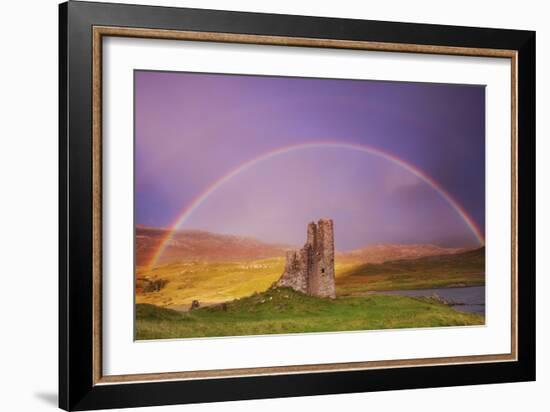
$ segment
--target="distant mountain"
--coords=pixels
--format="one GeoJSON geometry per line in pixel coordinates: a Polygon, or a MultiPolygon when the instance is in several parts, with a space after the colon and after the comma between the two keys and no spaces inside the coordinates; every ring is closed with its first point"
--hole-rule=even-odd
{"type": "Polygon", "coordinates": [[[336,257],[342,263],[381,263],[389,261],[405,259],[413,259],[427,256],[448,255],[463,252],[467,249],[461,248],[446,248],[435,245],[427,244],[381,244],[379,245],[373,245],[347,252],[339,252],[336,257]]]}
{"type": "MultiPolygon", "coordinates": [[[[278,244],[271,244],[252,238],[220,234],[197,230],[182,230],[174,233],[160,259],[159,263],[169,263],[178,261],[193,260],[224,261],[228,262],[264,259],[274,257],[284,256],[287,250],[293,249],[293,246],[278,244]]],[[[164,229],[136,226],[136,257],[138,266],[147,265],[168,233],[168,229],[164,229]]]]}
{"type": "MultiPolygon", "coordinates": [[[[220,234],[198,230],[182,230],[176,232],[170,240],[158,263],[164,264],[173,262],[194,260],[223,261],[229,262],[257,260],[285,256],[286,251],[298,248],[297,246],[267,243],[254,238],[220,234]]],[[[373,245],[346,252],[336,252],[337,263],[380,263],[403,259],[413,259],[428,256],[456,254],[467,250],[463,248],[448,248],[427,244],[383,244],[373,245]]],[[[138,267],[147,265],[168,233],[167,229],[149,227],[137,225],[136,230],[136,258],[138,267]]]]}

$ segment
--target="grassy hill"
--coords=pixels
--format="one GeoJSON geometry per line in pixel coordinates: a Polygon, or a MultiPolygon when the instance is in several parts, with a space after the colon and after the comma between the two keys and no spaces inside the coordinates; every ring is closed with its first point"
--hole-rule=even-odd
{"type": "MultiPolygon", "coordinates": [[[[228,235],[198,230],[181,230],[174,233],[162,255],[159,264],[167,264],[193,260],[202,260],[212,262],[233,262],[257,260],[284,256],[287,250],[297,248],[297,246],[263,242],[255,238],[228,235]]],[[[410,259],[426,256],[450,254],[462,252],[462,248],[448,248],[427,244],[377,244],[350,251],[336,253],[337,260],[341,263],[380,263],[391,260],[410,259]]],[[[168,233],[167,229],[149,227],[138,225],[136,229],[136,257],[138,266],[147,266],[160,245],[168,233]]]]}
{"type": "MultiPolygon", "coordinates": [[[[150,293],[136,293],[136,302],[180,309],[186,309],[194,299],[204,304],[213,304],[233,300],[266,290],[281,276],[284,266],[284,258],[276,257],[252,261],[230,262],[184,261],[161,266],[152,270],[138,268],[137,278],[147,278],[151,282],[162,281],[163,285],[161,290],[150,293]]],[[[409,260],[392,261],[379,264],[361,264],[335,261],[337,296],[353,296],[364,295],[371,291],[483,285],[485,280],[484,271],[484,248],[452,255],[432,256],[409,260]]]]}
{"type": "Polygon", "coordinates": [[[413,259],[428,256],[453,254],[463,252],[465,248],[448,248],[430,244],[376,244],[345,252],[341,252],[337,253],[337,258],[339,262],[368,263],[381,263],[391,261],[406,259],[413,259]]]}
{"type": "Polygon", "coordinates": [[[188,312],[180,312],[147,304],[138,304],[136,308],[136,339],[161,339],[218,336],[232,336],[340,331],[471,325],[484,325],[484,316],[458,312],[447,306],[431,299],[414,298],[398,296],[373,295],[358,297],[346,297],[333,300],[316,298],[295,292],[291,289],[282,288],[254,294],[225,304],[202,308],[188,312]]]}
{"type": "Polygon", "coordinates": [[[485,285],[485,247],[461,253],[422,257],[417,259],[392,261],[379,264],[370,263],[355,266],[345,271],[336,279],[337,295],[342,296],[360,295],[368,291],[433,288],[443,287],[485,285]]]}
{"type": "Polygon", "coordinates": [[[147,278],[153,281],[161,279],[166,282],[163,288],[157,292],[142,294],[136,294],[136,303],[146,303],[160,306],[180,308],[188,307],[194,299],[206,304],[210,304],[228,301],[250,295],[267,289],[281,276],[284,266],[284,257],[252,261],[230,262],[187,261],[165,265],[151,270],[139,269],[137,277],[147,278]]]}
{"type": "MultiPolygon", "coordinates": [[[[198,230],[181,230],[174,233],[162,255],[159,264],[167,264],[184,261],[201,260],[212,262],[234,262],[263,259],[284,256],[286,251],[294,247],[287,245],[266,243],[253,238],[221,234],[198,230]]],[[[153,228],[141,226],[136,226],[136,258],[138,266],[145,266],[149,264],[151,259],[168,233],[168,229],[153,228]]]]}
{"type": "MultiPolygon", "coordinates": [[[[231,262],[185,261],[160,266],[151,270],[139,267],[136,276],[137,291],[136,296],[136,303],[142,303],[179,309],[186,309],[194,299],[204,304],[213,304],[233,300],[266,290],[279,279],[284,269],[285,258],[281,257],[251,261],[231,262]],[[150,293],[141,293],[141,285],[144,279],[149,283],[161,282],[163,286],[160,290],[150,293]]],[[[343,273],[353,268],[355,264],[337,262],[335,268],[337,273],[343,273]]]]}

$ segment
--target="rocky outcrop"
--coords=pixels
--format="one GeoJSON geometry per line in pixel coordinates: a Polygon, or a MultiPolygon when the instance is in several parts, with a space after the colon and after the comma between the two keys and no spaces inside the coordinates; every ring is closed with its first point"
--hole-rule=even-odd
{"type": "Polygon", "coordinates": [[[152,279],[148,277],[136,277],[136,292],[139,294],[151,293],[160,291],[168,282],[164,279],[152,279]]]}
{"type": "Polygon", "coordinates": [[[300,250],[287,252],[286,259],[285,269],[281,277],[276,284],[277,287],[289,287],[297,291],[313,296],[327,298],[335,298],[334,263],[334,236],[333,221],[330,219],[320,219],[316,225],[314,222],[309,223],[307,230],[307,241],[300,250]]]}

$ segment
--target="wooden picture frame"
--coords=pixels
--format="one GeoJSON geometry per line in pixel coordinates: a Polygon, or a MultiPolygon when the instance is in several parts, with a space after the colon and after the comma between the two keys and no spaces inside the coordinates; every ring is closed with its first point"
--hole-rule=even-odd
{"type": "Polygon", "coordinates": [[[370,21],[97,3],[71,2],[60,4],[59,46],[60,128],[60,149],[59,346],[59,406],[67,410],[81,410],[327,394],[535,380],[535,32],[523,31],[370,21]],[[512,149],[511,243],[511,352],[503,354],[322,364],[120,375],[103,375],[102,367],[102,181],[107,178],[102,172],[102,40],[108,36],[119,37],[284,46],[502,58],[511,60],[511,97],[510,118],[512,149]]]}

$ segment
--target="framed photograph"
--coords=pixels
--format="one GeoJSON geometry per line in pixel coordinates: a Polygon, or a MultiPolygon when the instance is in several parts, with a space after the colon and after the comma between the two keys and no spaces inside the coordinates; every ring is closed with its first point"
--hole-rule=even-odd
{"type": "Polygon", "coordinates": [[[60,408],[80,410],[535,380],[535,32],[523,31],[98,3],[70,2],[60,5],[60,408]]]}

